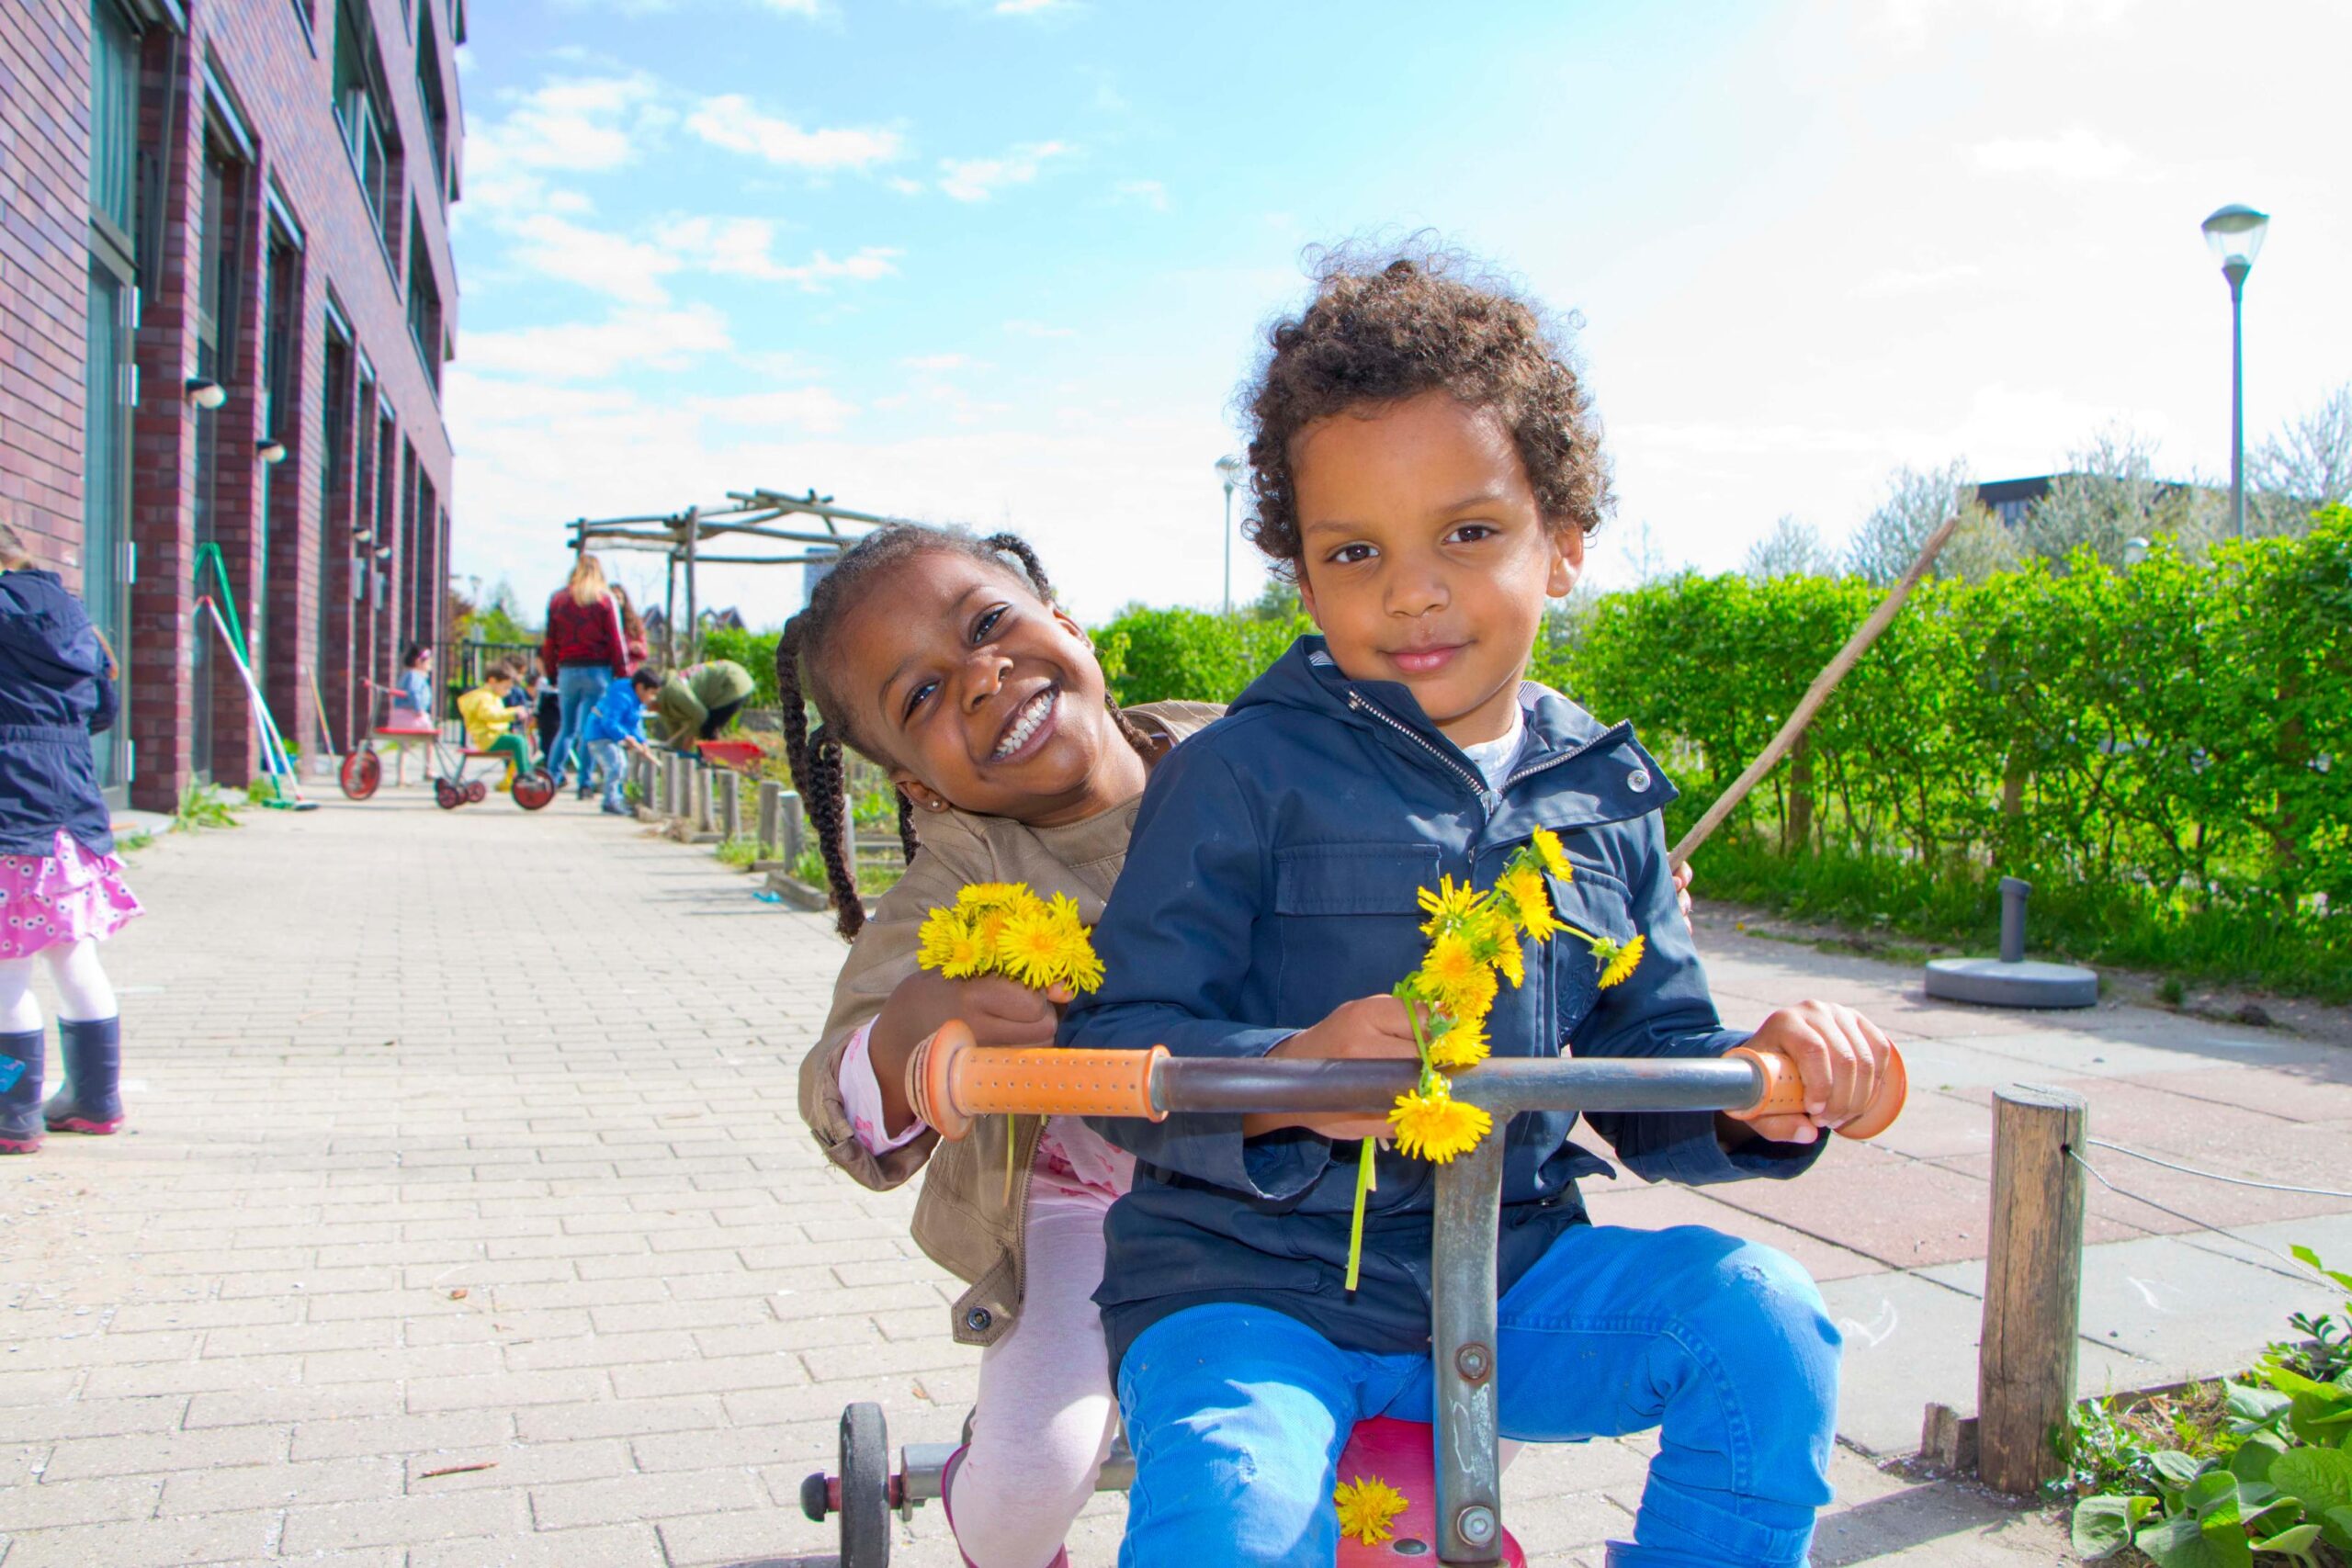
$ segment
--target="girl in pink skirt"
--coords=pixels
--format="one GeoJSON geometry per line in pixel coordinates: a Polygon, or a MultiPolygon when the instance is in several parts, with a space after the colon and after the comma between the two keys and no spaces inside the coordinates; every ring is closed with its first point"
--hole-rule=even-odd
{"type": "Polygon", "coordinates": [[[97,956],[96,944],[142,911],[121,878],[107,807],[97,788],[89,737],[112,726],[118,709],[114,661],[82,604],[52,573],[36,569],[20,534],[0,523],[0,1154],[29,1154],[39,1149],[44,1131],[111,1134],[124,1120],[119,1091],[119,1031],[116,998],[97,956]],[[40,1102],[46,1037],[31,979],[37,964],[47,968],[56,989],[64,1083],[44,1109],[40,1102]]]}

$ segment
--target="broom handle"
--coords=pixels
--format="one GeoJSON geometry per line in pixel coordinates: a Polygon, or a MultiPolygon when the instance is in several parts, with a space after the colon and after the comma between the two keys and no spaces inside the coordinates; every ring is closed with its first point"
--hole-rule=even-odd
{"type": "Polygon", "coordinates": [[[1956,511],[1929,536],[1916,560],[1819,674],[1766,748],[1671,850],[1668,865],[1679,869],[1713,834],[1760,781],[1785,757],[1842,679],[1890,624],[1962,521],[1956,511]]]}

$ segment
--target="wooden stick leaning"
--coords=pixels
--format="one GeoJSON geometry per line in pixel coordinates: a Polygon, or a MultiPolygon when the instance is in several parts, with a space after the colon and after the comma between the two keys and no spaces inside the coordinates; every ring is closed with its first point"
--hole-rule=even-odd
{"type": "Polygon", "coordinates": [[[1785,757],[1839,682],[1892,621],[1961,523],[1961,515],[1957,513],[1946,519],[1927,540],[1916,560],[1816,678],[1766,748],[1671,850],[1668,864],[1678,869],[1713,833],[1758,783],[1785,757]]]}

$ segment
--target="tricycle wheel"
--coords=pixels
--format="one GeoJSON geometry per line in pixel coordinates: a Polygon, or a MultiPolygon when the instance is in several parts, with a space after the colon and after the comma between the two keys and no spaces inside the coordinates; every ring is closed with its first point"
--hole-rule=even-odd
{"type": "Polygon", "coordinates": [[[553,779],[542,769],[535,768],[517,776],[513,784],[511,793],[517,806],[528,811],[538,811],[551,802],[558,790],[553,779]]]}
{"type": "Polygon", "coordinates": [[[840,1568],[888,1568],[891,1545],[888,1455],[885,1418],[879,1404],[857,1402],[845,1407],[840,1425],[840,1568]]]}
{"type": "Polygon", "coordinates": [[[465,796],[462,789],[446,778],[435,780],[435,796],[436,805],[446,810],[453,810],[465,802],[465,796]]]}
{"type": "Polygon", "coordinates": [[[380,756],[370,747],[365,747],[343,759],[338,776],[340,785],[348,799],[363,801],[372,796],[379,786],[382,770],[380,756]]]}
{"type": "Polygon", "coordinates": [[[486,799],[488,793],[488,782],[481,779],[467,781],[464,786],[464,795],[467,802],[478,804],[486,799]]]}

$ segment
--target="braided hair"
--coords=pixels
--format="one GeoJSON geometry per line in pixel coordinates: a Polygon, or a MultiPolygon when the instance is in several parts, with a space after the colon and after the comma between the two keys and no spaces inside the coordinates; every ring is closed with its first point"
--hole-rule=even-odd
{"type": "MultiPolygon", "coordinates": [[[[868,581],[927,554],[955,554],[995,567],[1015,569],[1043,604],[1056,604],[1053,588],[1032,547],[1016,536],[1004,532],[978,538],[962,530],[908,524],[885,526],[867,536],[842,556],[811,592],[807,607],[786,625],[777,647],[776,671],[787,762],[826,869],[829,899],[842,937],[855,938],[865,917],[851,861],[851,821],[845,788],[845,751],[877,759],[876,750],[853,732],[849,705],[832,681],[835,631],[868,581]],[[808,728],[811,706],[819,721],[815,730],[808,728]]],[[[1111,700],[1110,706],[1121,736],[1147,760],[1156,754],[1157,742],[1111,700]]],[[[898,805],[898,827],[902,853],[910,862],[919,847],[911,800],[901,790],[898,805]]]]}

